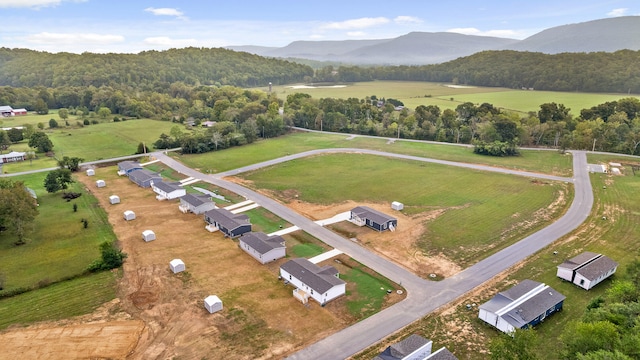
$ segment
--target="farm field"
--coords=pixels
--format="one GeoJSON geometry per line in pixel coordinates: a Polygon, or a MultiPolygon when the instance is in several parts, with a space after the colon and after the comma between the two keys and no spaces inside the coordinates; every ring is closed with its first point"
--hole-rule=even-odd
{"type": "MultiPolygon", "coordinates": [[[[264,266],[239,249],[237,241],[225,238],[219,233],[210,233],[204,229],[204,221],[201,216],[180,213],[177,201],[157,201],[152,190],[140,188],[124,177],[117,176],[115,167],[97,168],[95,177],[78,175],[78,179],[94,194],[108,214],[108,220],[128,256],[122,270],[122,278],[118,281],[117,300],[109,304],[102,317],[94,314],[94,320],[104,321],[104,331],[115,326],[119,332],[139,340],[132,345],[129,356],[136,358],[200,358],[205,357],[237,359],[279,357],[336,331],[371,313],[362,310],[376,311],[402,299],[404,295],[380,291],[381,287],[394,289],[398,287],[363,267],[345,255],[340,256],[340,263],[327,260],[343,274],[354,280],[348,284],[348,294],[322,307],[315,303],[305,306],[292,297],[292,288],[277,279],[279,265],[288,259],[282,259],[264,266]],[[223,300],[225,312],[210,315],[203,307],[203,299],[209,294],[216,294],[223,300]],[[168,264],[172,258],[180,258],[186,263],[187,271],[176,275],[170,272],[168,264]],[[142,240],[141,231],[152,228],[158,239],[149,243],[142,240]],[[136,212],[136,219],[128,222],[123,219],[122,212],[127,209],[136,212]],[[108,204],[108,196],[115,193],[121,197],[121,204],[108,204]],[[95,188],[95,178],[105,179],[107,187],[95,188]],[[146,327],[141,331],[138,321],[143,321],[146,327]]],[[[284,237],[295,246],[302,245],[317,250],[320,245],[307,235],[292,233],[284,237]]],[[[83,325],[72,320],[59,324],[58,331],[74,331],[83,325]]],[[[54,337],[37,345],[56,348],[54,337]]],[[[83,342],[79,347],[92,348],[100,345],[93,342],[83,342]]],[[[258,212],[258,217],[267,217],[258,212]]],[[[49,328],[56,328],[54,322],[49,328]]]]}
{"type": "Polygon", "coordinates": [[[560,359],[558,351],[561,347],[559,337],[568,324],[581,317],[590,301],[604,294],[613,282],[620,279],[626,271],[626,266],[638,256],[636,249],[640,248],[640,206],[634,198],[640,187],[640,174],[634,175],[629,164],[640,164],[640,158],[619,156],[615,154],[601,155],[589,154],[588,163],[600,163],[617,162],[622,163],[624,176],[617,176],[606,174],[591,174],[595,199],[593,212],[584,224],[571,234],[531,257],[513,269],[507,271],[445,308],[422,319],[392,336],[384,342],[372,347],[353,357],[354,360],[369,359],[390,343],[400,340],[413,333],[418,333],[434,341],[434,348],[444,346],[452,350],[459,359],[489,359],[487,344],[500,333],[479,319],[477,306],[468,311],[466,304],[479,305],[487,301],[498,292],[506,289],[524,279],[530,279],[546,283],[567,297],[562,311],[546,319],[544,323],[535,328],[538,338],[536,351],[551,360],[560,359]],[[620,264],[616,273],[612,278],[606,280],[588,292],[556,277],[556,265],[584,251],[590,251],[607,255],[620,264]]]}
{"type": "MultiPolygon", "coordinates": [[[[454,273],[424,266],[429,257],[442,257],[456,265],[452,268],[463,268],[510,244],[536,229],[546,225],[563,213],[571,197],[571,188],[566,185],[514,176],[461,169],[442,165],[414,162],[369,155],[347,154],[331,154],[295,160],[239,175],[243,184],[262,191],[294,208],[302,201],[308,207],[316,206],[334,209],[337,214],[363,203],[378,205],[380,211],[399,215],[398,231],[370,234],[346,222],[332,227],[347,238],[357,237],[363,244],[402,264],[423,276],[433,273],[447,277],[454,273]],[[405,204],[402,214],[392,213],[389,205],[393,200],[405,204]],[[405,226],[413,231],[405,233],[400,230],[405,226]],[[397,243],[405,244],[401,248],[397,243]]],[[[301,211],[315,218],[314,210],[301,211]]]]}
{"type": "Polygon", "coordinates": [[[460,103],[469,102],[480,104],[487,102],[497,107],[525,113],[531,111],[538,111],[541,104],[554,102],[570,108],[572,116],[578,116],[581,110],[609,101],[616,100],[631,96],[626,94],[604,94],[519,90],[504,88],[498,88],[467,86],[456,86],[451,84],[420,82],[380,81],[372,82],[360,82],[347,84],[343,87],[319,86],[317,88],[293,86],[273,86],[274,92],[281,98],[297,92],[306,93],[315,98],[356,98],[361,99],[374,95],[379,98],[392,98],[402,101],[407,108],[414,109],[420,105],[436,105],[443,109],[455,109],[460,103]]]}

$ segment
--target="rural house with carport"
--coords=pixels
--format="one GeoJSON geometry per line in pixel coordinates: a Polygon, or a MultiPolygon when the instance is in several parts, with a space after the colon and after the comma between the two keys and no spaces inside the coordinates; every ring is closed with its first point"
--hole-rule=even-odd
{"type": "Polygon", "coordinates": [[[182,196],[186,195],[186,190],[182,187],[181,187],[179,182],[174,182],[170,183],[162,181],[153,181],[151,184],[152,190],[157,194],[156,197],[159,200],[170,200],[182,197],[182,196]]]}
{"type": "Polygon", "coordinates": [[[262,264],[268,263],[284,257],[286,256],[286,251],[285,240],[280,236],[270,236],[261,232],[251,232],[243,234],[239,239],[239,244],[240,248],[256,259],[262,264]]]}
{"type": "Polygon", "coordinates": [[[349,221],[359,226],[367,226],[381,232],[382,231],[387,230],[394,231],[397,226],[397,218],[388,215],[366,206],[359,206],[351,210],[349,221]]]}
{"type": "Polygon", "coordinates": [[[516,329],[522,329],[528,327],[532,327],[541,322],[548,316],[562,309],[565,296],[555,290],[547,285],[532,280],[526,279],[513,287],[497,294],[490,300],[479,307],[479,318],[505,333],[509,334],[513,333],[516,329]]]}
{"type": "Polygon", "coordinates": [[[215,204],[211,199],[211,196],[207,195],[196,195],[188,193],[180,198],[179,210],[184,213],[190,212],[196,214],[202,214],[207,211],[217,208],[215,204]]]}
{"type": "Polygon", "coordinates": [[[130,172],[128,176],[131,181],[135,183],[139,186],[145,188],[149,188],[153,182],[158,182],[163,180],[160,174],[152,172],[146,169],[140,169],[138,170],[134,170],[130,172]]]}
{"type": "Polygon", "coordinates": [[[339,278],[339,274],[337,269],[331,266],[320,267],[304,258],[295,258],[281,265],[280,270],[280,277],[297,288],[293,292],[294,297],[306,304],[310,297],[323,306],[328,302],[346,293],[346,282],[339,278]]]}
{"type": "Polygon", "coordinates": [[[557,267],[557,276],[564,280],[568,281],[584,289],[588,290],[612,275],[616,272],[618,263],[604,255],[591,252],[584,252],[584,253],[565,261],[557,267]]]}
{"type": "Polygon", "coordinates": [[[239,214],[234,214],[228,210],[219,208],[217,209],[210,210],[204,213],[204,219],[207,224],[205,228],[209,231],[212,232],[219,230],[227,236],[231,238],[234,238],[251,231],[252,226],[247,215],[239,214]]]}

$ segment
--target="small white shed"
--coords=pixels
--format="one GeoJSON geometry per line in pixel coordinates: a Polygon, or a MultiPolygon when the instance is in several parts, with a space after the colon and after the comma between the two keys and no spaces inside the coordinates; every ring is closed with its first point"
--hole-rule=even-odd
{"type": "Polygon", "coordinates": [[[172,259],[174,260],[170,261],[170,268],[173,273],[178,273],[186,270],[186,268],[184,262],[180,259],[172,259]]]}
{"type": "Polygon", "coordinates": [[[124,219],[128,221],[133,220],[137,217],[136,216],[134,212],[130,210],[125,210],[123,214],[124,215],[124,219]]]}
{"type": "Polygon", "coordinates": [[[142,233],[142,237],[145,242],[156,240],[156,236],[154,232],[151,230],[144,230],[142,233]]]}
{"type": "Polygon", "coordinates": [[[403,209],[404,206],[403,203],[402,203],[395,201],[391,204],[392,209],[397,210],[399,211],[403,209]]]}
{"type": "Polygon", "coordinates": [[[215,295],[211,295],[204,299],[205,307],[210,313],[214,313],[222,310],[223,309],[223,305],[221,300],[215,295]]]}
{"type": "Polygon", "coordinates": [[[96,186],[99,188],[105,187],[106,185],[105,181],[103,180],[100,180],[96,181],[96,186]]]}
{"type": "Polygon", "coordinates": [[[115,195],[111,195],[109,198],[110,205],[111,204],[116,204],[120,203],[120,199],[119,196],[115,195]]]}
{"type": "Polygon", "coordinates": [[[86,171],[86,175],[89,176],[94,176],[95,174],[95,170],[93,169],[87,169],[86,171]]]}

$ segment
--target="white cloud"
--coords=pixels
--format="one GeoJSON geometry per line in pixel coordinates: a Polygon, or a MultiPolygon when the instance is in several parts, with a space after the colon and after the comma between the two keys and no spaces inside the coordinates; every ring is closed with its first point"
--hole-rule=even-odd
{"type": "Polygon", "coordinates": [[[174,16],[180,19],[186,20],[187,18],[185,17],[183,12],[177,9],[173,8],[156,8],[150,7],[145,9],[144,10],[144,11],[152,13],[153,15],[160,16],[174,16]]]}
{"type": "Polygon", "coordinates": [[[392,20],[396,23],[401,24],[418,24],[424,22],[419,18],[411,16],[399,16],[395,18],[392,20]]]}
{"type": "Polygon", "coordinates": [[[50,44],[54,45],[58,44],[70,44],[74,45],[81,44],[89,44],[94,45],[99,44],[104,45],[123,42],[126,39],[120,35],[106,35],[91,33],[58,33],[40,32],[42,33],[28,35],[25,41],[36,44],[50,44]]]}
{"type": "MultiPolygon", "coordinates": [[[[44,7],[56,6],[60,4],[66,0],[0,0],[0,8],[31,8],[38,9],[44,7]]],[[[85,0],[71,0],[77,2],[82,2],[85,0]]]]}
{"type": "Polygon", "coordinates": [[[467,35],[478,35],[482,32],[479,29],[475,28],[453,28],[446,31],[449,32],[464,34],[467,35]]]}
{"type": "Polygon", "coordinates": [[[198,41],[195,39],[174,39],[167,37],[162,36],[160,37],[149,37],[144,39],[144,43],[157,46],[178,48],[183,47],[194,46],[198,45],[198,41]]]}
{"type": "Polygon", "coordinates": [[[326,24],[322,26],[323,29],[342,30],[356,29],[360,29],[372,27],[388,23],[391,21],[384,17],[378,17],[376,18],[365,18],[353,19],[340,22],[334,22],[326,24]]]}
{"type": "Polygon", "coordinates": [[[497,37],[508,38],[520,38],[524,35],[512,30],[507,29],[501,30],[494,30],[482,31],[476,28],[469,27],[471,28],[453,28],[445,31],[449,32],[458,33],[466,35],[485,36],[497,37]]]}
{"type": "Polygon", "coordinates": [[[366,33],[362,31],[355,31],[351,32],[347,32],[347,36],[352,37],[362,37],[366,35],[366,33]]]}
{"type": "Polygon", "coordinates": [[[619,8],[611,10],[609,13],[607,13],[608,16],[615,17],[624,16],[628,10],[628,8],[619,8]]]}

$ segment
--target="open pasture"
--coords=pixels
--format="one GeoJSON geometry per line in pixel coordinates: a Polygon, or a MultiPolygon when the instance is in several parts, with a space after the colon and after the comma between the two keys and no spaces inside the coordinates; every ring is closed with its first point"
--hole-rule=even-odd
{"type": "Polygon", "coordinates": [[[478,87],[472,86],[455,86],[451,84],[424,82],[378,81],[360,82],[347,84],[343,87],[321,86],[315,87],[276,86],[274,90],[278,97],[285,99],[287,95],[295,93],[306,93],[315,98],[355,98],[362,99],[374,95],[378,98],[392,98],[402,101],[407,108],[413,109],[420,105],[436,105],[443,109],[455,109],[460,103],[471,102],[475,104],[488,103],[500,108],[521,112],[538,111],[541,104],[554,102],[570,108],[572,116],[579,116],[581,110],[609,101],[612,101],[631,96],[626,94],[603,94],[568,92],[517,90],[505,88],[478,87]]]}
{"type": "Polygon", "coordinates": [[[179,160],[191,167],[205,173],[216,173],[234,169],[248,165],[314,149],[343,148],[358,148],[392,152],[403,154],[469,163],[474,163],[507,168],[552,174],[562,176],[569,176],[572,171],[572,156],[559,154],[555,151],[545,151],[521,150],[521,156],[515,157],[493,157],[474,154],[472,148],[467,146],[452,146],[448,144],[407,141],[398,141],[390,142],[385,138],[377,138],[360,136],[353,138],[348,134],[335,134],[298,132],[271,139],[256,142],[247,146],[238,147],[202,154],[178,156],[179,160]]]}
{"type": "Polygon", "coordinates": [[[568,185],[494,173],[467,170],[453,167],[360,154],[333,154],[295,160],[241,175],[254,188],[265,189],[284,202],[300,201],[324,205],[339,204],[347,201],[389,204],[393,201],[399,201],[405,204],[404,214],[416,217],[435,214],[422,222],[426,230],[415,241],[415,247],[425,254],[436,255],[443,254],[451,260],[464,267],[514,242],[523,236],[548,224],[563,212],[570,200],[570,189],[568,185]]]}

